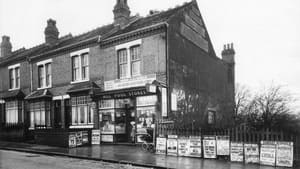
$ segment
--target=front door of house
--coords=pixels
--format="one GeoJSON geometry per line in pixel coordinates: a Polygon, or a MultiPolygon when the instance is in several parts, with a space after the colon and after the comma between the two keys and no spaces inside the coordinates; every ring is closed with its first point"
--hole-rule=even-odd
{"type": "Polygon", "coordinates": [[[54,103],[54,127],[56,128],[60,128],[62,127],[61,114],[62,113],[61,110],[61,100],[55,100],[54,103]]]}

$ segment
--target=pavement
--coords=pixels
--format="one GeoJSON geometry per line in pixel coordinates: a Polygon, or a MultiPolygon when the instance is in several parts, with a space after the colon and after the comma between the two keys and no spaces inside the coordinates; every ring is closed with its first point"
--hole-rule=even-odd
{"type": "Polygon", "coordinates": [[[130,164],[136,166],[152,168],[163,169],[209,169],[275,169],[275,167],[255,165],[255,164],[234,163],[224,160],[212,160],[199,158],[179,157],[160,155],[155,154],[143,151],[139,146],[113,145],[101,145],[73,148],[72,149],[66,148],[54,147],[34,144],[22,143],[6,142],[0,141],[0,149],[5,150],[9,150],[25,152],[29,153],[68,157],[87,160],[103,161],[104,162],[124,164],[130,164]]]}

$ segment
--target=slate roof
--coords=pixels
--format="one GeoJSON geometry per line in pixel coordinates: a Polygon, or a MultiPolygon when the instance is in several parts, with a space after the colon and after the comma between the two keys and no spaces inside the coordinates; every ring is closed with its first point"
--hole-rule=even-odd
{"type": "Polygon", "coordinates": [[[20,90],[15,90],[13,91],[9,91],[2,93],[0,93],[0,99],[4,99],[17,98],[24,98],[25,96],[25,94],[20,90]]]}
{"type": "Polygon", "coordinates": [[[26,95],[25,99],[28,100],[43,98],[52,98],[52,94],[49,90],[45,89],[43,90],[41,90],[35,91],[31,93],[27,96],[26,95]]]}
{"type": "Polygon", "coordinates": [[[86,82],[75,84],[66,92],[69,93],[73,93],[77,92],[88,91],[96,89],[100,89],[100,88],[96,83],[88,81],[89,82],[86,82]]]}
{"type": "Polygon", "coordinates": [[[70,34],[60,38],[59,39],[57,44],[52,46],[46,44],[46,43],[33,47],[29,49],[22,49],[15,51],[9,57],[0,58],[0,64],[6,63],[8,61],[19,59],[23,59],[29,56],[34,56],[42,54],[64,47],[77,43],[79,43],[91,38],[94,38],[100,36],[107,38],[113,37],[119,35],[143,28],[160,23],[165,22],[169,19],[175,14],[182,9],[192,4],[194,1],[185,4],[181,6],[165,11],[155,14],[144,17],[136,18],[138,17],[134,17],[130,18],[133,20],[129,25],[122,29],[116,27],[112,24],[106,25],[74,37],[70,34]]]}

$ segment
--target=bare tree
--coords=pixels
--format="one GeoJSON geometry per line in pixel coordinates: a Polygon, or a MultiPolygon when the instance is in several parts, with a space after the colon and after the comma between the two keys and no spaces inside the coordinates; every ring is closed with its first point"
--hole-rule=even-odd
{"type": "Polygon", "coordinates": [[[245,110],[251,98],[250,90],[244,85],[238,84],[236,84],[235,91],[235,114],[236,116],[240,114],[244,114],[245,112],[245,110]]]}

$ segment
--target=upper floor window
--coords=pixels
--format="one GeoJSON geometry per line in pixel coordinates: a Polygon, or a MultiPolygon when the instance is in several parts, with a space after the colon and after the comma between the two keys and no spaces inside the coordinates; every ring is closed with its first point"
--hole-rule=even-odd
{"type": "Polygon", "coordinates": [[[77,52],[73,53],[72,56],[72,82],[76,82],[85,81],[89,80],[89,55],[88,51],[84,50],[85,51],[77,52]]]}
{"type": "Polygon", "coordinates": [[[9,88],[10,90],[19,89],[20,87],[20,64],[15,64],[17,65],[10,66],[8,67],[9,73],[9,88]]]}
{"type": "Polygon", "coordinates": [[[118,58],[118,72],[119,78],[129,78],[132,76],[137,76],[141,74],[141,52],[140,48],[141,40],[137,40],[124,44],[122,44],[116,47],[118,58]]]}
{"type": "Polygon", "coordinates": [[[38,67],[38,88],[41,89],[47,88],[51,87],[52,83],[52,77],[51,68],[51,64],[52,60],[50,60],[52,59],[48,60],[37,63],[38,67]]]}

